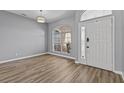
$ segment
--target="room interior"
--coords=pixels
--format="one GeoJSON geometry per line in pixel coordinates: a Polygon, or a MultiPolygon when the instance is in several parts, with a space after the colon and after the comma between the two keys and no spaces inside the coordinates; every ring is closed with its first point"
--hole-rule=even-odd
{"type": "Polygon", "coordinates": [[[63,83],[124,83],[124,59],[123,55],[124,43],[123,38],[124,40],[124,31],[123,33],[124,27],[124,10],[0,10],[0,82],[3,83],[63,83]]]}

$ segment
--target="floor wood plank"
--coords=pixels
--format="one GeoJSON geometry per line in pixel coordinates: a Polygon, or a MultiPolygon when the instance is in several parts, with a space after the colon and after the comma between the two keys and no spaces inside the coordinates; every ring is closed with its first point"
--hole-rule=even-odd
{"type": "Polygon", "coordinates": [[[46,54],[41,56],[31,58],[20,60],[7,63],[0,64],[0,82],[3,83],[98,83],[120,83],[124,82],[121,76],[117,74],[110,71],[105,70],[89,66],[80,64],[75,64],[73,60],[61,57],[50,55],[46,54]]]}

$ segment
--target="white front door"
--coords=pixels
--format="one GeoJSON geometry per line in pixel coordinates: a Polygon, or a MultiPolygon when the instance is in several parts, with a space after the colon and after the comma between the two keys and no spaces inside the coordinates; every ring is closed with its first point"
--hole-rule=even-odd
{"type": "Polygon", "coordinates": [[[89,21],[83,22],[82,25],[85,29],[85,34],[86,32],[85,39],[85,54],[86,64],[92,66],[104,69],[111,70],[112,70],[113,60],[113,49],[112,47],[113,41],[112,37],[113,39],[112,23],[112,17],[103,17],[105,18],[100,18],[89,21]]]}

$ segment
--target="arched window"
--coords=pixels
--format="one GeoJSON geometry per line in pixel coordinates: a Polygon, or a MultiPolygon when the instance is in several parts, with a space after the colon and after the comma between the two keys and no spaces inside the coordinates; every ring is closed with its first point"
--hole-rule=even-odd
{"type": "Polygon", "coordinates": [[[59,26],[56,26],[58,27],[54,28],[52,36],[53,41],[52,39],[53,43],[53,51],[58,52],[67,53],[68,55],[71,51],[71,27],[67,25],[63,25],[59,26]]]}
{"type": "Polygon", "coordinates": [[[86,20],[95,18],[104,16],[111,15],[112,14],[112,10],[87,10],[85,11],[84,11],[80,18],[80,21],[85,21],[86,20]]]}

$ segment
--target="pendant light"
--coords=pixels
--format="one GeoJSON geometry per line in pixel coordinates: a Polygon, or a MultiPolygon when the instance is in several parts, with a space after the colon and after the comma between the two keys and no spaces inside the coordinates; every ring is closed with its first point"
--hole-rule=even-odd
{"type": "Polygon", "coordinates": [[[37,22],[40,23],[45,23],[46,21],[45,17],[43,15],[42,17],[42,12],[44,11],[40,10],[41,16],[38,16],[37,18],[37,22]]]}

